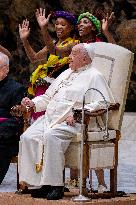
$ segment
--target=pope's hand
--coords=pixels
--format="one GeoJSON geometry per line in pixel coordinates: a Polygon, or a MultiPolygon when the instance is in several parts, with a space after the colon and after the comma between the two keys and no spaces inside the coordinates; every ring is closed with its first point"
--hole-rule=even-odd
{"type": "Polygon", "coordinates": [[[27,97],[26,97],[22,99],[21,104],[22,106],[26,107],[27,106],[31,108],[33,108],[35,106],[32,100],[31,100],[27,97]]]}
{"type": "Polygon", "coordinates": [[[71,115],[67,117],[66,120],[67,125],[74,126],[75,125],[75,121],[73,116],[71,115]]]}

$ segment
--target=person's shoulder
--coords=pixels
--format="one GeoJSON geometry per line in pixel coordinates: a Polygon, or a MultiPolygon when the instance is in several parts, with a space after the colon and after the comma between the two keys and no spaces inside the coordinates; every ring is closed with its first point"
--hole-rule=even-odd
{"type": "Polygon", "coordinates": [[[59,77],[62,77],[67,75],[70,74],[71,70],[69,67],[68,69],[67,69],[60,74],[59,77]]]}
{"type": "Polygon", "coordinates": [[[23,85],[12,78],[10,76],[8,79],[9,83],[11,83],[13,85],[21,86],[23,85]]]}
{"type": "Polygon", "coordinates": [[[10,85],[13,89],[22,89],[20,88],[25,89],[25,87],[23,85],[12,78],[9,78],[8,81],[10,85]]]}
{"type": "Polygon", "coordinates": [[[101,77],[99,78],[103,77],[103,74],[96,68],[92,66],[90,69],[91,73],[91,75],[97,77],[101,77]]]}

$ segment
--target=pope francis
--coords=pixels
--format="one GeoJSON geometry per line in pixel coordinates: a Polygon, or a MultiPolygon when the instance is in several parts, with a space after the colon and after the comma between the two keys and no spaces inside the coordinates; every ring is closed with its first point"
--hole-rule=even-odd
{"type": "MultiPolygon", "coordinates": [[[[81,131],[81,125],[73,120],[72,108],[81,108],[84,94],[90,88],[95,88],[102,92],[106,99],[110,103],[115,103],[114,99],[105,79],[101,73],[92,65],[92,61],[95,55],[95,51],[94,44],[83,44],[79,44],[73,47],[72,51],[69,57],[70,61],[69,68],[60,75],[51,85],[46,92],[46,93],[31,100],[28,98],[24,98],[21,105],[33,107],[38,112],[46,110],[45,115],[37,119],[22,135],[20,140],[19,155],[19,182],[25,181],[28,184],[36,186],[41,186],[40,191],[35,193],[35,196],[49,199],[60,199],[63,195],[63,185],[64,155],[71,141],[71,139],[75,137],[77,133],[81,131]],[[43,163],[42,170],[37,173],[35,169],[35,164],[39,163],[42,156],[43,158],[43,163]],[[40,155],[43,151],[43,156],[40,155]]],[[[92,111],[103,108],[105,106],[102,97],[97,92],[93,91],[88,94],[85,106],[88,110],[92,111]]]]}

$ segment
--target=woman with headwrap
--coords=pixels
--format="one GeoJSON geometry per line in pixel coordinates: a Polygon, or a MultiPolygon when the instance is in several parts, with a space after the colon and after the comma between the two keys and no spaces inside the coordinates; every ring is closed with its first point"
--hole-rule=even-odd
{"type": "MultiPolygon", "coordinates": [[[[20,37],[22,41],[27,54],[31,62],[39,61],[43,60],[43,59],[48,61],[45,63],[39,64],[39,65],[34,71],[31,76],[30,81],[30,85],[28,89],[28,93],[34,95],[32,96],[37,96],[44,93],[48,87],[59,74],[68,68],[68,57],[63,57],[62,55],[58,55],[55,53],[51,55],[48,52],[48,50],[46,46],[40,51],[36,54],[34,51],[31,47],[27,39],[29,35],[30,30],[29,26],[29,22],[28,20],[24,20],[22,24],[23,25],[19,25],[19,29],[20,37]],[[47,56],[48,54],[48,58],[47,60],[47,56]]],[[[55,44],[53,43],[56,47],[63,49],[63,47],[68,46],[71,48],[72,43],[76,44],[80,41],[75,40],[74,36],[74,32],[76,21],[76,20],[75,16],[68,12],[62,11],[56,11],[54,15],[55,20],[56,18],[55,24],[55,28],[58,40],[55,44]]],[[[45,11],[41,9],[38,9],[36,13],[37,20],[40,18],[45,11]]],[[[34,120],[35,119],[40,116],[43,112],[42,113],[33,115],[34,120]]]]}
{"type": "Polygon", "coordinates": [[[78,18],[78,30],[81,42],[89,43],[96,42],[107,41],[109,43],[115,43],[115,41],[108,29],[109,20],[111,19],[114,13],[111,13],[110,17],[107,15],[102,21],[102,25],[101,23],[97,18],[90,13],[89,12],[85,12],[85,13],[80,14],[78,18]]]}

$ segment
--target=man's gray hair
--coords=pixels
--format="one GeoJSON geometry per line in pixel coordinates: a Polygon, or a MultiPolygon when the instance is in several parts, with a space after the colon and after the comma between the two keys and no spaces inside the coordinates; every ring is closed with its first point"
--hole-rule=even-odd
{"type": "Polygon", "coordinates": [[[9,60],[8,56],[1,52],[0,53],[0,61],[3,61],[5,65],[6,64],[8,67],[9,65],[9,60]]]}

